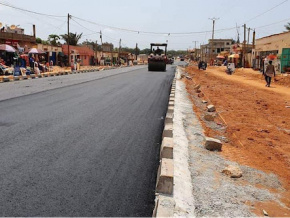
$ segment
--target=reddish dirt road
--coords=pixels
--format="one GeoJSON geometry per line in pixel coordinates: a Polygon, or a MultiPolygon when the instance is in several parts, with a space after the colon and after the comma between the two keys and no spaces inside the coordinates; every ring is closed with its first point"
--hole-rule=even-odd
{"type": "MultiPolygon", "coordinates": [[[[221,154],[228,159],[266,172],[278,175],[285,189],[284,191],[278,190],[269,190],[281,194],[281,200],[288,208],[282,207],[272,202],[261,202],[257,203],[257,208],[266,208],[276,212],[271,216],[284,216],[290,213],[290,175],[290,77],[278,77],[278,81],[272,84],[270,88],[265,87],[265,83],[261,75],[246,70],[240,71],[233,75],[227,75],[222,67],[210,67],[205,71],[200,71],[194,66],[190,66],[186,70],[189,75],[194,80],[186,80],[187,90],[192,95],[197,95],[193,87],[197,84],[201,84],[201,99],[205,99],[216,106],[219,116],[214,120],[219,124],[227,127],[225,131],[218,131],[208,127],[202,119],[202,114],[204,114],[205,107],[194,106],[194,109],[199,116],[204,128],[206,135],[212,137],[225,136],[229,141],[224,144],[221,154]]],[[[264,215],[258,213],[257,211],[257,215],[264,215]]]]}

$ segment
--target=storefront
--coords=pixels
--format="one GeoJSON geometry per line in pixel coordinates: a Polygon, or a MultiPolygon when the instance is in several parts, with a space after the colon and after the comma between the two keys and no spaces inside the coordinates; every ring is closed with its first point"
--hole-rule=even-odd
{"type": "Polygon", "coordinates": [[[59,56],[58,54],[62,52],[62,47],[60,46],[53,46],[49,45],[37,44],[37,48],[42,50],[46,52],[46,56],[45,57],[46,61],[50,63],[51,60],[53,63],[53,65],[58,65],[58,56],[59,56]]]}
{"type": "MultiPolygon", "coordinates": [[[[70,55],[69,62],[71,62],[71,60],[78,61],[79,61],[82,66],[85,66],[94,65],[94,51],[88,47],[84,46],[69,46],[70,48],[70,55]]],[[[62,51],[64,55],[68,55],[68,46],[66,45],[62,45],[62,51]]]]}

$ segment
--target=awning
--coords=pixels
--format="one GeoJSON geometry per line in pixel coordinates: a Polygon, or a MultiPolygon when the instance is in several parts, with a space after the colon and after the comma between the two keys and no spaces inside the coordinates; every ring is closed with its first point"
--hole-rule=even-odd
{"type": "Polygon", "coordinates": [[[239,58],[239,54],[233,54],[228,57],[230,58],[239,58]]]}
{"type": "Polygon", "coordinates": [[[8,52],[12,52],[12,53],[16,52],[16,49],[13,47],[9,45],[5,44],[1,44],[0,46],[0,50],[2,50],[8,52]]]}

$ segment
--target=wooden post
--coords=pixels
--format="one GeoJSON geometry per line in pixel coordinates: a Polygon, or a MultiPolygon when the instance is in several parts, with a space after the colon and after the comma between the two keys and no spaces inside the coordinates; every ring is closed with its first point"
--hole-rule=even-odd
{"type": "Polygon", "coordinates": [[[68,34],[67,32],[68,36],[68,42],[67,40],[68,48],[68,65],[69,67],[71,62],[70,58],[71,60],[70,53],[70,41],[69,28],[69,24],[70,16],[68,12],[67,26],[68,34]]]}
{"type": "Polygon", "coordinates": [[[246,24],[244,24],[244,35],[243,50],[243,66],[245,69],[246,62],[245,58],[246,52],[246,24]]]}

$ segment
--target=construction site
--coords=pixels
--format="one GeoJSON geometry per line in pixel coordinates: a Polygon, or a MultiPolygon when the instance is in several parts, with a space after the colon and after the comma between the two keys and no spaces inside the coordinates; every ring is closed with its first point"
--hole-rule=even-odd
{"type": "MultiPolygon", "coordinates": [[[[240,174],[235,179],[236,184],[243,189],[247,187],[252,186],[258,189],[272,193],[274,197],[255,199],[255,202],[251,202],[249,195],[255,195],[253,191],[247,195],[241,191],[236,194],[241,199],[246,196],[244,203],[250,206],[252,212],[259,216],[263,216],[267,215],[272,216],[286,217],[290,216],[289,205],[290,207],[290,162],[290,118],[289,114],[290,110],[290,77],[286,75],[277,75],[271,87],[265,87],[265,83],[264,76],[259,72],[249,69],[240,68],[232,75],[226,74],[226,67],[208,67],[207,70],[198,70],[196,64],[192,62],[184,70],[183,81],[185,82],[188,95],[193,104],[193,109],[202,125],[205,136],[214,138],[220,140],[223,145],[221,151],[217,153],[221,158],[236,163],[240,174]],[[208,105],[214,106],[214,109],[209,112],[208,105]],[[255,169],[261,173],[254,173],[255,169]],[[242,192],[245,196],[239,196],[242,192]]],[[[216,181],[222,181],[226,179],[221,177],[223,173],[215,171],[216,181]]],[[[204,169],[210,168],[210,163],[203,163],[204,169]]],[[[218,183],[216,189],[220,189],[218,183]]],[[[220,164],[217,160],[216,164],[220,164]]]]}

